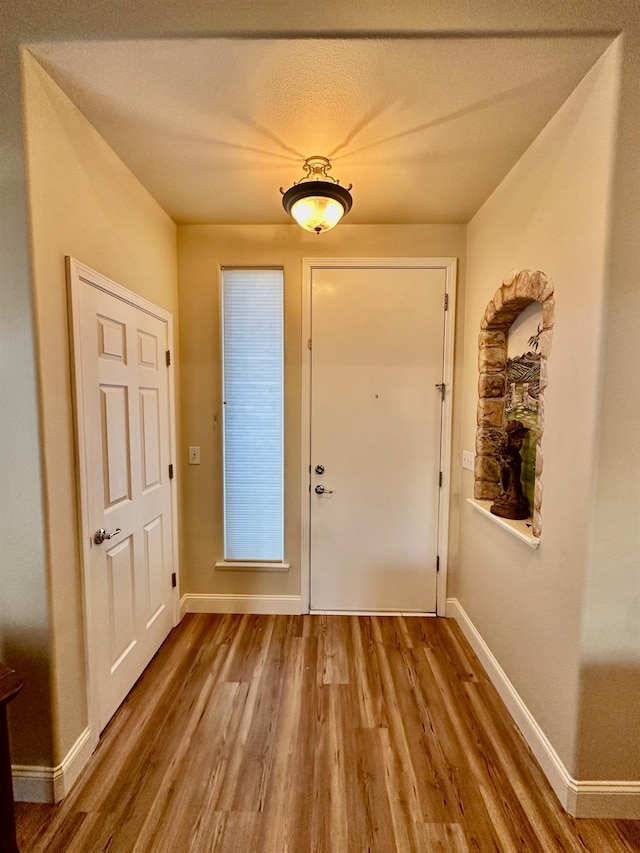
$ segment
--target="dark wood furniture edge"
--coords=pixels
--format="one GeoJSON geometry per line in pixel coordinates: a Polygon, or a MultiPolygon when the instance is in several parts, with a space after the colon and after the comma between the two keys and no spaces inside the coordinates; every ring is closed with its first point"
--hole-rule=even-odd
{"type": "Polygon", "coordinates": [[[0,662],[0,853],[18,853],[16,838],[13,802],[12,769],[10,754],[7,721],[6,706],[20,691],[24,685],[22,678],[13,670],[0,662]]]}

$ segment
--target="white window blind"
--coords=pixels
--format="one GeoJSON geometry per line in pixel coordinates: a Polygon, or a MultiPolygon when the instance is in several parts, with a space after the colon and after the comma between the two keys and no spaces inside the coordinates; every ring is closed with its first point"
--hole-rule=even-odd
{"type": "Polygon", "coordinates": [[[276,269],[225,269],[222,273],[223,363],[224,499],[225,559],[241,561],[282,561],[284,557],[283,532],[283,271],[276,269]]]}

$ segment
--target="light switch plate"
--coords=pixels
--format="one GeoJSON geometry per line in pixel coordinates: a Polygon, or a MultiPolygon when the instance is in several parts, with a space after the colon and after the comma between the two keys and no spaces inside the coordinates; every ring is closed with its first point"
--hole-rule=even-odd
{"type": "Polygon", "coordinates": [[[473,471],[474,467],[474,456],[473,452],[469,451],[462,451],[462,467],[469,470],[473,471]]]}
{"type": "Polygon", "coordinates": [[[188,461],[189,465],[200,465],[200,446],[189,446],[188,451],[188,461]]]}

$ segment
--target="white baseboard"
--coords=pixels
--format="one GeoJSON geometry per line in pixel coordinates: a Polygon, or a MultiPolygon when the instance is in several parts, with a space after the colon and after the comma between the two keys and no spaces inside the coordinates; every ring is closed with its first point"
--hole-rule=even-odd
{"type": "Polygon", "coordinates": [[[568,788],[566,805],[562,803],[567,811],[575,817],[586,818],[599,818],[633,820],[640,820],[640,782],[636,781],[613,780],[609,781],[589,780],[578,781],[571,779],[568,788]]]}
{"type": "Polygon", "coordinates": [[[187,594],[182,597],[181,604],[181,616],[187,613],[259,614],[272,615],[298,615],[304,612],[301,596],[251,595],[204,594],[187,594]]]}
{"type": "Polygon", "coordinates": [[[376,616],[383,617],[405,617],[407,618],[416,617],[425,618],[423,617],[435,618],[437,614],[433,612],[386,610],[333,610],[312,608],[309,612],[313,615],[359,616],[366,617],[376,616]]]}
{"type": "Polygon", "coordinates": [[[88,761],[97,745],[97,738],[93,738],[89,727],[79,737],[58,767],[31,766],[13,765],[12,770],[14,799],[19,802],[52,803],[59,802],[69,791],[88,761]]]}
{"type": "Polygon", "coordinates": [[[560,758],[464,609],[457,599],[447,599],[446,614],[448,618],[454,618],[487,672],[489,677],[539,763],[549,782],[565,810],[575,817],[622,819],[640,819],[640,781],[573,780],[560,758]]]}

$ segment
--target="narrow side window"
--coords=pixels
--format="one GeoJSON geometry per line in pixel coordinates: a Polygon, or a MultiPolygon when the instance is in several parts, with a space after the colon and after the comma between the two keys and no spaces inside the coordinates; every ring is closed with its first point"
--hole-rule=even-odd
{"type": "Polygon", "coordinates": [[[283,271],[279,269],[234,269],[222,270],[222,325],[224,500],[224,543],[226,560],[279,561],[284,560],[283,480],[283,271]]]}

